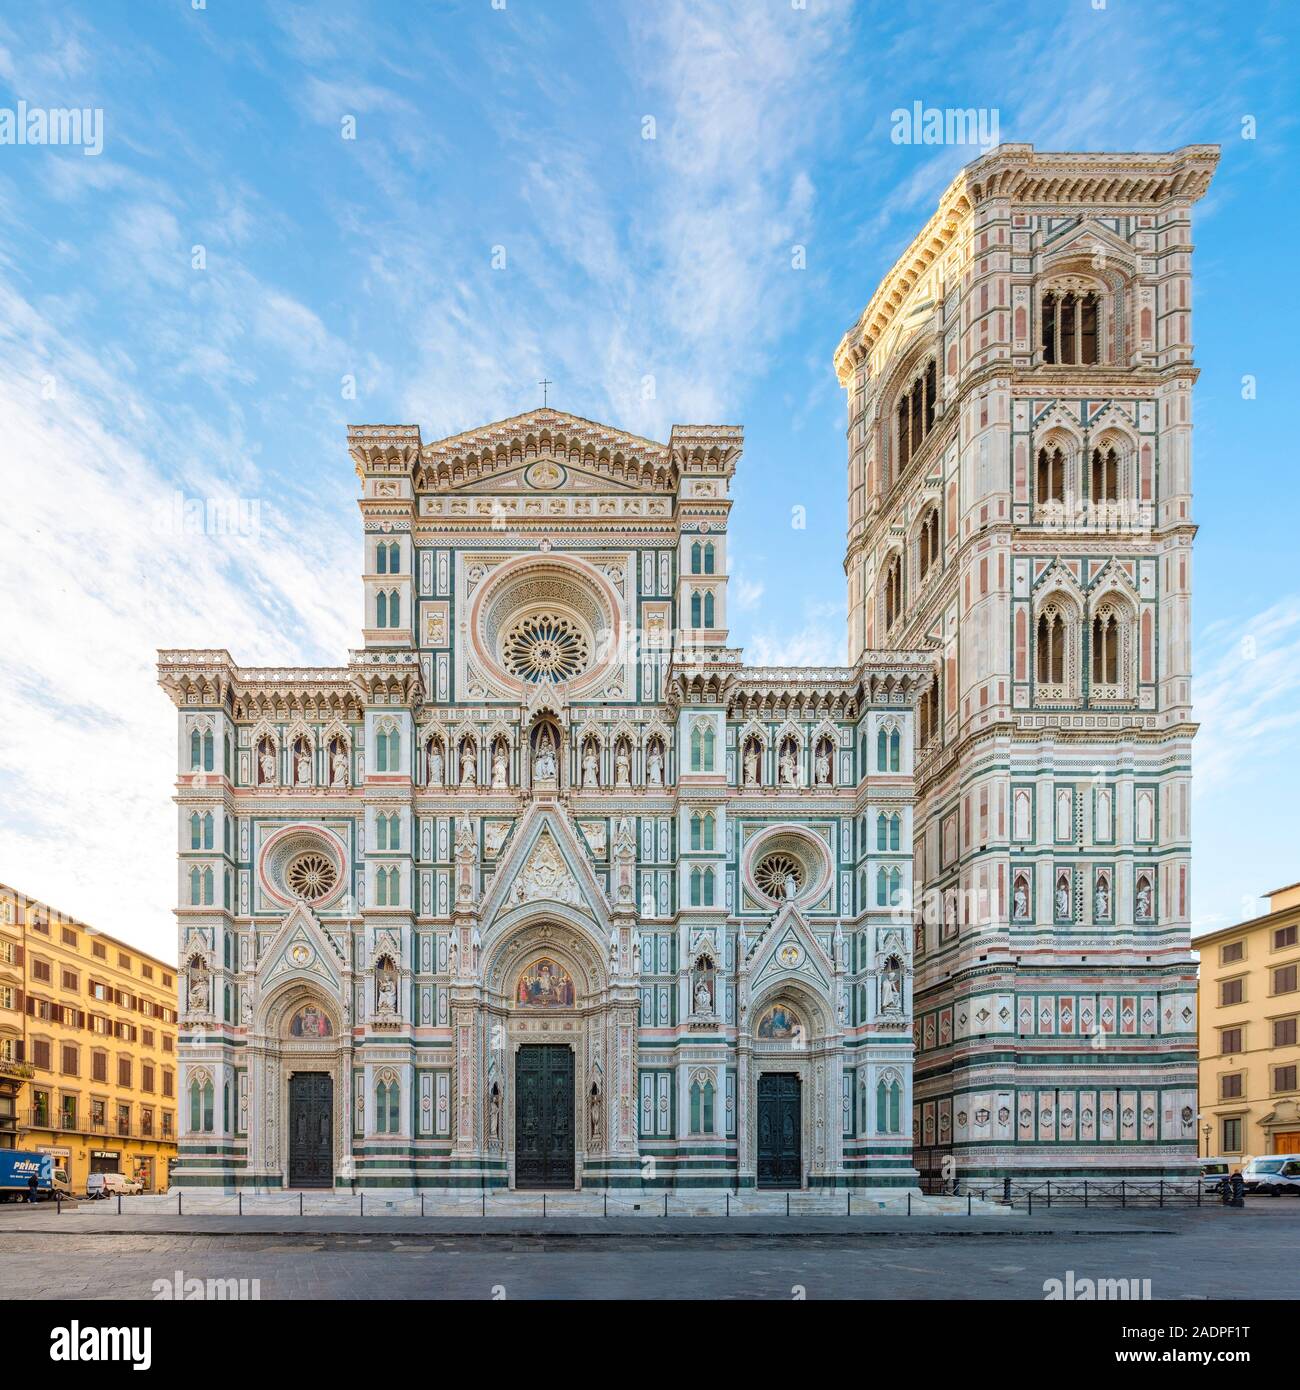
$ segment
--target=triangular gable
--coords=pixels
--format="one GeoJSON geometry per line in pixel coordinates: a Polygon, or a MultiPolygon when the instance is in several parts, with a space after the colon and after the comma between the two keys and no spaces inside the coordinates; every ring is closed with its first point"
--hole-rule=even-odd
{"type": "Polygon", "coordinates": [[[531,804],[510,838],[508,850],[500,862],[481,911],[481,920],[490,924],[497,914],[521,902],[554,901],[583,911],[602,924],[610,911],[603,889],[592,868],[588,851],[584,849],[568,817],[553,806],[531,804]]]}
{"type": "Polygon", "coordinates": [[[259,988],[264,989],[291,978],[314,982],[336,991],[341,987],[341,957],[338,948],[306,905],[299,901],[290,910],[259,960],[257,974],[259,988]]]}
{"type": "Polygon", "coordinates": [[[826,999],[830,998],[834,964],[793,903],[785,902],[769,925],[750,959],[750,992],[753,997],[779,981],[797,981],[813,987],[826,999]]]}
{"type": "Polygon", "coordinates": [[[1043,248],[1045,260],[1044,273],[1050,274],[1053,261],[1074,254],[1093,256],[1100,247],[1125,266],[1131,266],[1134,258],[1133,248],[1110,228],[1092,218],[1080,219],[1074,227],[1049,230],[1043,248]]]}

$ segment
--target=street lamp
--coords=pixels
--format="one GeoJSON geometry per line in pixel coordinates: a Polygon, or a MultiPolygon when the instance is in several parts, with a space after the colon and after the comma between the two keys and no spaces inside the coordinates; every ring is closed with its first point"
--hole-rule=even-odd
{"type": "Polygon", "coordinates": [[[1210,1157],[1210,1138],[1212,1131],[1212,1126],[1208,1121],[1202,1126],[1202,1131],[1205,1137],[1205,1142],[1206,1146],[1205,1153],[1205,1157],[1210,1157]]]}

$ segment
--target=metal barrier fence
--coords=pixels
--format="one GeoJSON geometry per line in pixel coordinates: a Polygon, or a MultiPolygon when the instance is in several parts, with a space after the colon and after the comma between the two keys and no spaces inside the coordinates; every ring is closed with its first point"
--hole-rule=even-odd
{"type": "Polygon", "coordinates": [[[991,1202],[1010,1207],[1023,1207],[1032,1212],[1035,1207],[1071,1206],[1107,1208],[1201,1206],[1207,1196],[1216,1203],[1219,1199],[1218,1192],[1207,1192],[1202,1182],[1195,1180],[1050,1180],[1019,1182],[1006,1178],[999,1180],[947,1180],[935,1177],[922,1177],[921,1188],[928,1195],[969,1196],[978,1202],[991,1202]]]}

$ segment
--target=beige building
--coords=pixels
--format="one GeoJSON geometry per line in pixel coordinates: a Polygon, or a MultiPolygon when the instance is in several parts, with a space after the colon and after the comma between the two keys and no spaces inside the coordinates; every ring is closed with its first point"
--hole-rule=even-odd
{"type": "Polygon", "coordinates": [[[1300,1153],[1300,1041],[1300,886],[1300,882],[1268,894],[1270,907],[1268,914],[1196,939],[1199,952],[1200,1132],[1202,1154],[1231,1157],[1280,1153],[1300,1153]]]}
{"type": "Polygon", "coordinates": [[[0,884],[0,1146],[50,1153],[69,1176],[74,1192],[83,1192],[90,1172],[114,1172],[140,1180],[145,1191],[165,1190],[177,1147],[177,1005],[175,967],[0,884]]]}

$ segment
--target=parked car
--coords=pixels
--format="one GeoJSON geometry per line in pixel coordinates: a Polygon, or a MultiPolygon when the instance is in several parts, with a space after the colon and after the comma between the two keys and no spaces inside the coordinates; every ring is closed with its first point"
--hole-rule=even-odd
{"type": "Polygon", "coordinates": [[[36,1200],[51,1200],[58,1196],[66,1199],[72,1196],[70,1181],[66,1172],[55,1164],[52,1155],[19,1150],[0,1150],[0,1201],[26,1201],[30,1192],[30,1180],[33,1175],[37,1177],[36,1200]]]}
{"type": "Polygon", "coordinates": [[[1242,1173],[1246,1194],[1277,1196],[1287,1194],[1300,1197],[1300,1156],[1281,1155],[1254,1158],[1245,1167],[1242,1173]]]}
{"type": "Polygon", "coordinates": [[[1214,1193],[1218,1192],[1224,1179],[1230,1176],[1231,1166],[1229,1160],[1222,1158],[1204,1158],[1199,1161],[1202,1187],[1204,1191],[1214,1193]]]}
{"type": "Polygon", "coordinates": [[[105,1174],[96,1172],[88,1175],[86,1185],[86,1197],[90,1200],[101,1200],[107,1198],[108,1194],[105,1182],[105,1174]]]}
{"type": "Polygon", "coordinates": [[[107,1173],[102,1175],[104,1182],[105,1195],[110,1196],[115,1194],[134,1195],[144,1192],[142,1182],[119,1173],[107,1173]]]}

